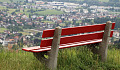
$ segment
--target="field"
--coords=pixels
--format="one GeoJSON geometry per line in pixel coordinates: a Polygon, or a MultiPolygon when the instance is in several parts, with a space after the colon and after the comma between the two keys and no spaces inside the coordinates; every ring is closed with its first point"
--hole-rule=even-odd
{"type": "Polygon", "coordinates": [[[26,35],[30,35],[30,33],[34,33],[32,32],[38,33],[39,31],[32,29],[24,29],[24,31],[22,32],[18,32],[21,33],[25,36],[26,35]]]}
{"type": "Polygon", "coordinates": [[[15,11],[17,9],[7,9],[9,10],[8,13],[11,13],[15,11]]]}
{"type": "MultiPolygon", "coordinates": [[[[101,2],[108,2],[109,0],[98,0],[98,1],[101,1],[101,2]]],[[[69,1],[84,1],[84,0],[69,0],[69,1]]],[[[96,1],[97,1],[97,0],[96,1]]]]}
{"type": "Polygon", "coordinates": [[[120,14],[120,12],[110,12],[110,14],[120,14]]]}
{"type": "MultiPolygon", "coordinates": [[[[60,14],[64,14],[64,12],[55,10],[51,10],[47,9],[48,10],[34,12],[34,14],[43,15],[55,15],[60,14]]],[[[17,13],[27,14],[25,15],[29,16],[29,14],[33,14],[31,12],[27,12],[28,10],[29,9],[25,9],[24,13],[23,11],[17,12],[15,13],[19,14],[17,13]]]]}
{"type": "MultiPolygon", "coordinates": [[[[10,0],[0,0],[0,2],[6,2],[10,3],[12,1],[10,0]]],[[[13,2],[22,1],[27,1],[25,0],[12,0],[13,2]]]]}
{"type": "Polygon", "coordinates": [[[64,14],[64,12],[55,10],[46,10],[44,11],[34,12],[40,15],[53,15],[56,14],[54,15],[60,14],[64,14]]]}
{"type": "MultiPolygon", "coordinates": [[[[10,2],[10,0],[0,0],[0,2],[10,2]]],[[[108,2],[110,0],[100,0],[98,1],[104,2],[108,2]]],[[[13,0],[13,2],[22,1],[26,1],[24,0],[13,0]]],[[[68,0],[71,1],[85,1],[83,0],[68,0]]],[[[97,1],[98,0],[96,0],[96,1],[97,1]]]]}
{"type": "MultiPolygon", "coordinates": [[[[93,55],[93,53],[89,51],[86,47],[75,47],[77,48],[61,49],[59,50],[58,61],[58,67],[57,65],[58,70],[120,70],[120,50],[116,49],[113,48],[108,50],[108,58],[106,62],[104,63],[99,60],[98,55],[93,55]]],[[[7,69],[12,70],[46,70],[46,66],[45,68],[44,64],[40,63],[32,54],[33,53],[27,52],[22,51],[16,52],[1,51],[0,54],[0,62],[1,60],[0,66],[0,70],[9,70],[7,69]]]]}
{"type": "Polygon", "coordinates": [[[105,2],[109,2],[109,0],[100,0],[98,1],[105,2]]]}
{"type": "Polygon", "coordinates": [[[6,7],[4,6],[0,6],[0,11],[2,9],[6,9],[6,7]]]}
{"type": "Polygon", "coordinates": [[[3,31],[8,29],[4,28],[0,28],[0,33],[5,32],[3,31]]]}
{"type": "Polygon", "coordinates": [[[25,36],[25,35],[29,35],[29,33],[27,32],[18,32],[21,33],[25,36]]]}

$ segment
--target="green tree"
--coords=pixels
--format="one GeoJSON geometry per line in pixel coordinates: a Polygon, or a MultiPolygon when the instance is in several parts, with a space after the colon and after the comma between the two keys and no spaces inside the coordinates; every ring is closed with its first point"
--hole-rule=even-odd
{"type": "Polygon", "coordinates": [[[42,34],[39,32],[38,33],[37,32],[35,36],[38,37],[42,34]]]}
{"type": "Polygon", "coordinates": [[[18,48],[18,46],[17,45],[13,45],[12,49],[15,50],[19,49],[18,48]]]}

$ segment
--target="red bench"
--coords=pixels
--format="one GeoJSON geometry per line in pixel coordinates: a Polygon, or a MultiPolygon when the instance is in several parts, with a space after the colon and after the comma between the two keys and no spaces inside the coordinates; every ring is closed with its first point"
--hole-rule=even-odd
{"type": "MultiPolygon", "coordinates": [[[[59,27],[58,27],[55,29],[44,30],[43,33],[41,42],[40,46],[25,48],[24,48],[21,50],[32,52],[38,56],[38,52],[39,54],[40,57],[44,56],[42,54],[41,56],[42,52],[44,52],[49,51],[51,50],[50,56],[52,60],[53,58],[51,57],[57,57],[57,54],[58,50],[56,49],[61,49],[74,47],[79,46],[91,44],[97,43],[101,43],[102,41],[104,42],[106,40],[106,38],[108,42],[108,39],[109,35],[111,38],[113,34],[113,30],[112,32],[111,29],[114,29],[115,25],[115,23],[111,23],[109,20],[106,24],[98,24],[94,25],[82,26],[74,27],[66,28],[62,28],[62,29],[59,27]],[[104,38],[105,40],[104,41],[103,41],[103,40],[104,38]],[[50,49],[53,48],[53,50],[50,49]],[[107,35],[107,38],[106,37],[107,35]],[[53,54],[55,55],[52,55],[53,54]]],[[[52,68],[54,68],[57,66],[53,64],[53,67],[49,66],[49,62],[48,65],[48,66],[52,68]]],[[[106,43],[109,43],[107,42],[105,42],[106,43]]]]}

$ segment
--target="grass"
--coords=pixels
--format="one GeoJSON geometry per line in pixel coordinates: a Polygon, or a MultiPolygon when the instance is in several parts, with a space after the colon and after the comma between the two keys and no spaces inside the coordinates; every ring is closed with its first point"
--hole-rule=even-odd
{"type": "Polygon", "coordinates": [[[64,23],[58,25],[62,26],[66,26],[66,24],[64,23]]]}
{"type": "Polygon", "coordinates": [[[0,10],[5,9],[7,8],[4,6],[0,6],[0,10]]]}
{"type": "Polygon", "coordinates": [[[77,23],[82,23],[82,21],[80,20],[78,21],[75,22],[77,23]]]}
{"type": "MultiPolygon", "coordinates": [[[[61,49],[59,50],[58,61],[58,70],[119,70],[120,68],[120,50],[118,49],[109,49],[108,52],[108,57],[107,62],[104,63],[99,60],[98,55],[93,55],[93,53],[89,51],[86,47],[75,47],[77,48],[61,49]]],[[[1,52],[0,53],[0,62],[1,60],[0,66],[0,70],[9,70],[7,69],[12,70],[46,70],[45,66],[35,58],[32,54],[33,53],[28,52],[20,51],[16,53],[17,52],[7,52],[3,51],[1,52]]]]}
{"type": "Polygon", "coordinates": [[[29,32],[27,33],[32,32],[38,33],[36,32],[39,32],[31,29],[24,29],[24,32],[29,32]]]}
{"type": "Polygon", "coordinates": [[[25,36],[25,35],[29,35],[29,33],[27,32],[18,32],[21,33],[25,36]]]}
{"type": "Polygon", "coordinates": [[[18,32],[21,33],[25,36],[26,35],[30,35],[30,33],[34,33],[32,32],[36,33],[40,32],[35,30],[29,29],[24,29],[24,31],[22,32],[18,32]]]}
{"type": "Polygon", "coordinates": [[[7,52],[3,52],[1,53],[0,54],[0,62],[1,60],[0,66],[0,70],[29,70],[42,69],[43,70],[44,67],[43,64],[39,63],[38,62],[32,54],[33,53],[23,52],[18,52],[20,53],[12,52],[13,53],[7,52]],[[33,61],[30,61],[31,60],[33,61]]]}
{"type": "Polygon", "coordinates": [[[110,12],[110,14],[120,14],[120,12],[110,12]]]}
{"type": "Polygon", "coordinates": [[[4,32],[4,31],[8,29],[4,28],[0,28],[0,33],[4,32]]]}
{"type": "MultiPolygon", "coordinates": [[[[33,14],[42,15],[55,15],[64,14],[64,12],[55,10],[51,10],[47,9],[48,10],[34,12],[35,13],[27,12],[27,11],[31,9],[26,9],[25,8],[24,13],[21,9],[20,12],[16,12],[16,14],[21,13],[26,15],[29,16],[29,14],[33,14]]],[[[34,10],[35,10],[35,9],[34,8],[34,10]]]]}
{"type": "Polygon", "coordinates": [[[8,13],[11,13],[15,11],[17,9],[7,9],[9,10],[8,13]]]}
{"type": "Polygon", "coordinates": [[[9,4],[10,0],[0,0],[0,2],[8,2],[9,4]]]}
{"type": "Polygon", "coordinates": [[[48,9],[44,11],[34,12],[40,15],[55,15],[64,14],[64,12],[55,10],[50,10],[48,9]]]}
{"type": "Polygon", "coordinates": [[[100,0],[98,1],[105,2],[109,2],[109,0],[100,0]]]}
{"type": "Polygon", "coordinates": [[[52,21],[49,21],[45,20],[46,21],[40,21],[45,23],[56,24],[52,21]]]}
{"type": "MultiPolygon", "coordinates": [[[[6,2],[10,3],[12,1],[8,0],[0,0],[0,2],[6,2]]],[[[13,2],[22,1],[27,1],[25,0],[13,0],[13,2]]]]}

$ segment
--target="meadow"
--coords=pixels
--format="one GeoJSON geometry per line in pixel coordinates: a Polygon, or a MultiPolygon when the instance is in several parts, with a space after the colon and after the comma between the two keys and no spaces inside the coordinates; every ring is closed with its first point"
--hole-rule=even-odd
{"type": "Polygon", "coordinates": [[[25,0],[0,0],[0,2],[6,2],[10,3],[11,1],[15,2],[20,1],[27,1],[25,0]]]}
{"type": "MultiPolygon", "coordinates": [[[[10,3],[12,1],[8,0],[0,0],[0,2],[6,2],[10,3]]],[[[103,2],[108,2],[110,0],[97,0],[103,2]]],[[[22,1],[27,1],[25,0],[13,0],[13,2],[22,1]]],[[[83,0],[69,0],[72,1],[85,1],[83,0]]]]}
{"type": "MultiPolygon", "coordinates": [[[[82,47],[81,47],[62,49],[59,50],[58,59],[58,67],[57,65],[58,70],[120,70],[120,50],[118,49],[112,48],[108,50],[108,58],[106,62],[101,62],[98,55],[94,55],[91,51],[84,46],[82,47]]],[[[21,51],[16,52],[4,51],[0,51],[0,62],[1,60],[0,66],[0,70],[48,70],[43,63],[39,62],[33,55],[33,54],[29,52],[25,52],[21,50],[21,51]]]]}
{"type": "Polygon", "coordinates": [[[0,28],[0,33],[4,32],[4,31],[8,29],[4,28],[0,28]]]}

